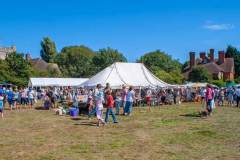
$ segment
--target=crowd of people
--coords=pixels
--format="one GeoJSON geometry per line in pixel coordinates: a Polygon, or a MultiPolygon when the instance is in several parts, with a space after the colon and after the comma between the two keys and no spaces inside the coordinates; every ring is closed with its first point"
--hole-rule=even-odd
{"type": "Polygon", "coordinates": [[[4,113],[4,107],[5,109],[7,105],[10,111],[11,111],[14,109],[18,110],[19,109],[24,108],[28,108],[32,109],[34,104],[37,100],[35,97],[36,97],[36,92],[31,88],[19,88],[19,89],[16,87],[4,87],[0,86],[0,108],[1,116],[3,119],[4,113]]]}
{"type": "Polygon", "coordinates": [[[226,105],[239,107],[240,99],[240,87],[219,88],[215,88],[210,85],[206,87],[192,88],[183,88],[183,87],[168,89],[137,88],[122,86],[122,89],[111,89],[110,84],[107,83],[105,89],[99,84],[93,89],[63,87],[51,87],[43,89],[21,88],[18,89],[13,87],[0,87],[0,109],[1,115],[3,118],[4,107],[8,106],[10,111],[14,109],[29,108],[31,109],[38,100],[44,101],[43,106],[46,109],[53,108],[57,108],[58,113],[66,113],[68,112],[58,104],[66,103],[70,107],[80,108],[79,107],[80,102],[85,105],[87,109],[89,119],[95,114],[98,120],[98,125],[105,125],[109,120],[109,116],[111,115],[114,123],[118,123],[116,116],[122,114],[126,116],[131,116],[133,106],[138,106],[140,107],[147,106],[150,112],[152,106],[158,106],[166,104],[170,105],[173,104],[180,104],[183,102],[200,102],[205,106],[208,113],[210,115],[215,105],[221,106],[226,105]],[[103,119],[103,108],[106,107],[106,112],[105,119],[103,119]]]}

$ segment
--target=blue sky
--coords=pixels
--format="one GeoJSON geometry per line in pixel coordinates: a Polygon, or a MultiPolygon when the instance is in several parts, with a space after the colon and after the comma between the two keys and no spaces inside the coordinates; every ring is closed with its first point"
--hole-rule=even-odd
{"type": "Polygon", "coordinates": [[[214,48],[217,50],[224,50],[229,43],[240,48],[240,1],[236,0],[203,0],[199,1],[189,0],[93,0],[24,0],[1,0],[0,19],[0,46],[5,46],[16,45],[19,52],[30,52],[33,57],[38,57],[40,50],[40,41],[45,36],[51,37],[56,43],[59,52],[62,47],[69,45],[85,45],[95,50],[106,47],[116,48],[126,56],[129,61],[134,61],[144,53],[158,49],[166,52],[182,62],[188,59],[188,51],[195,51],[197,52],[206,51],[210,48],[214,48]]]}

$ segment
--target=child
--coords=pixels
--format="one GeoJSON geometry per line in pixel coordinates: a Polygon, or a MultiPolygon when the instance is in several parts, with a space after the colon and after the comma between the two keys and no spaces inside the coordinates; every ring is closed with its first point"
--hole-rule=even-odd
{"type": "Polygon", "coordinates": [[[4,110],[3,102],[4,98],[2,94],[0,94],[0,106],[1,118],[3,118],[3,114],[4,110]]]}
{"type": "Polygon", "coordinates": [[[113,119],[114,123],[118,123],[114,112],[113,111],[114,102],[113,97],[111,94],[111,92],[109,89],[106,93],[107,104],[106,102],[107,106],[106,104],[107,108],[105,120],[105,123],[108,123],[109,114],[111,114],[113,119]]]}
{"type": "Polygon", "coordinates": [[[116,111],[116,115],[119,115],[120,111],[121,103],[122,99],[121,101],[121,94],[119,90],[117,90],[115,94],[115,103],[116,111]]]}

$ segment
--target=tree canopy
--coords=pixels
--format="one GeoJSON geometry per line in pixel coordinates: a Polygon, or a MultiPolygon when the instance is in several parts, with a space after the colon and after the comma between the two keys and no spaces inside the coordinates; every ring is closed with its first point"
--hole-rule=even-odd
{"type": "Polygon", "coordinates": [[[147,53],[141,57],[140,58],[138,61],[139,62],[144,63],[146,67],[152,71],[157,77],[169,83],[178,83],[178,84],[182,83],[183,79],[183,77],[181,73],[181,69],[182,67],[181,63],[177,60],[171,59],[173,58],[169,55],[161,51],[157,50],[152,52],[147,53]]]}
{"type": "Polygon", "coordinates": [[[94,71],[94,67],[92,64],[92,59],[95,55],[95,52],[90,49],[90,48],[83,46],[71,46],[67,47],[64,47],[61,51],[57,56],[55,60],[64,76],[71,77],[88,77],[92,75],[94,71]]]}
{"type": "Polygon", "coordinates": [[[236,50],[238,49],[230,45],[227,47],[226,54],[226,58],[234,58],[235,69],[235,73],[236,79],[240,78],[240,51],[236,50]]]}
{"type": "Polygon", "coordinates": [[[8,54],[5,60],[6,61],[1,61],[1,64],[4,65],[5,70],[6,68],[5,72],[2,77],[1,77],[3,81],[7,81],[15,84],[22,85],[26,85],[33,71],[31,66],[29,62],[28,61],[24,59],[24,55],[19,53],[13,52],[15,53],[8,54]]]}
{"type": "Polygon", "coordinates": [[[42,59],[49,63],[55,62],[54,61],[54,59],[57,54],[56,46],[54,42],[48,37],[44,37],[42,41],[41,42],[41,48],[40,55],[42,59]]]}
{"type": "Polygon", "coordinates": [[[104,48],[99,50],[95,56],[93,58],[93,64],[95,67],[96,71],[99,71],[103,69],[116,62],[127,62],[127,60],[123,55],[123,54],[118,51],[118,50],[110,48],[109,46],[108,48],[104,48]]]}
{"type": "Polygon", "coordinates": [[[194,67],[190,73],[189,74],[189,81],[194,82],[210,82],[212,79],[210,74],[206,68],[200,67],[194,67]]]}

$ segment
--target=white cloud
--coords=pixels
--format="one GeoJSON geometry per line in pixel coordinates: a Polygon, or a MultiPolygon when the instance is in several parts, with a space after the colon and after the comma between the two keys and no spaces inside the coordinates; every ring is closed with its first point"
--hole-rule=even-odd
{"type": "Polygon", "coordinates": [[[222,30],[230,30],[235,28],[236,27],[232,24],[207,24],[202,27],[209,30],[219,31],[222,30]]]}

